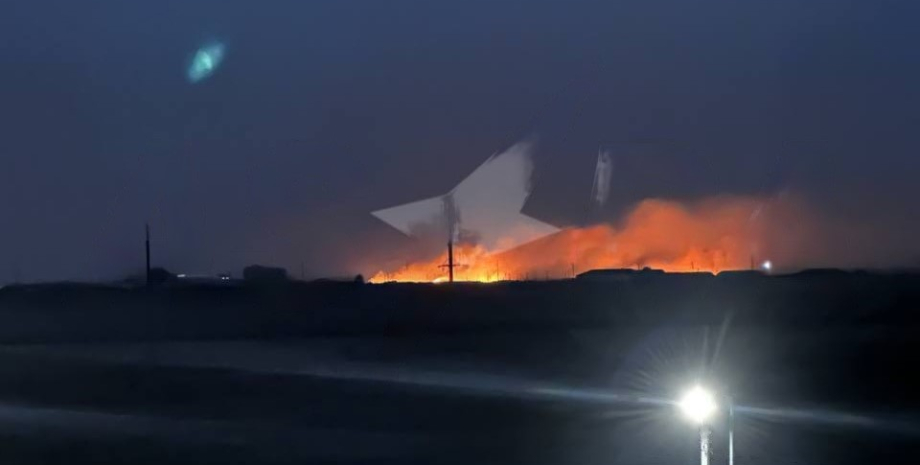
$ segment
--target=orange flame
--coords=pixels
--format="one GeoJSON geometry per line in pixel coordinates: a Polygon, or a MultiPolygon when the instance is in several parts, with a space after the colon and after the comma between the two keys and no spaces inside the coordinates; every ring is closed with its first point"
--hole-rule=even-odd
{"type": "MultiPolygon", "coordinates": [[[[768,232],[777,230],[769,224],[771,220],[789,220],[788,216],[779,213],[790,210],[786,202],[775,199],[735,198],[718,198],[687,205],[676,202],[652,199],[641,202],[627,217],[621,228],[605,225],[566,229],[558,233],[495,255],[477,244],[455,244],[455,279],[459,281],[491,282],[505,280],[570,278],[576,273],[593,269],[647,267],[677,272],[702,271],[717,273],[724,270],[747,269],[755,261],[765,260],[763,247],[768,232]]],[[[447,280],[446,251],[441,256],[375,274],[370,282],[441,282],[447,280]]]]}

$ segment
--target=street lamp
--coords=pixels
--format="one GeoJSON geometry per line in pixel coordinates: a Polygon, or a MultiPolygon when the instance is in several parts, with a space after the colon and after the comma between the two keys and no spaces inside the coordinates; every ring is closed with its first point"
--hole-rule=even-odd
{"type": "Polygon", "coordinates": [[[684,415],[692,422],[698,424],[702,424],[706,423],[717,409],[716,401],[712,393],[700,386],[695,386],[685,393],[679,402],[679,406],[684,415]]]}
{"type": "Polygon", "coordinates": [[[711,444],[711,428],[708,421],[717,410],[717,404],[714,395],[709,391],[700,386],[695,386],[686,392],[679,402],[678,405],[684,416],[693,423],[699,426],[700,438],[700,443],[701,465],[709,465],[712,457],[711,444]]]}
{"type": "MultiPolygon", "coordinates": [[[[711,429],[709,421],[718,408],[718,403],[714,394],[702,387],[697,385],[687,391],[678,403],[679,408],[687,419],[699,426],[700,436],[701,465],[709,465],[711,461],[711,429]]],[[[727,410],[728,434],[728,465],[734,465],[734,415],[733,401],[731,397],[724,396],[723,401],[727,410]]]]}

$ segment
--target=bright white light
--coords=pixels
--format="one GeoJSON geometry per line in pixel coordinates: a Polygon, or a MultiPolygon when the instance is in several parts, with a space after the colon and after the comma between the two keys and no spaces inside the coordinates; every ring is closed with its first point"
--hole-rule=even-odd
{"type": "Polygon", "coordinates": [[[770,260],[766,260],[760,265],[763,270],[768,272],[772,270],[773,266],[771,261],[770,260]]]}
{"type": "Polygon", "coordinates": [[[715,400],[712,394],[708,391],[699,386],[695,386],[684,395],[679,404],[680,409],[687,418],[695,423],[700,424],[704,423],[710,418],[717,408],[715,400]]]}

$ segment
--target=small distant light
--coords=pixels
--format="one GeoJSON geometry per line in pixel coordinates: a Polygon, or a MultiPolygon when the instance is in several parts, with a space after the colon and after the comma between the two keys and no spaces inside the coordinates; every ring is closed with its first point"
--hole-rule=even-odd
{"type": "Polygon", "coordinates": [[[179,274],[178,273],[177,278],[186,278],[186,274],[182,273],[183,274],[179,274]]]}
{"type": "Polygon", "coordinates": [[[761,267],[763,270],[768,272],[772,270],[773,266],[771,260],[767,260],[762,263],[761,267]]]}

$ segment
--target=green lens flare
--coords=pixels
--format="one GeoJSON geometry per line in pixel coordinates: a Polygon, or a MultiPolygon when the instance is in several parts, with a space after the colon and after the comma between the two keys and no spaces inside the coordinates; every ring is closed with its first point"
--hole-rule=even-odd
{"type": "Polygon", "coordinates": [[[221,43],[212,43],[198,49],[193,58],[190,64],[187,72],[187,76],[190,82],[196,83],[208,78],[215,72],[221,63],[225,53],[225,46],[221,43]]]}

